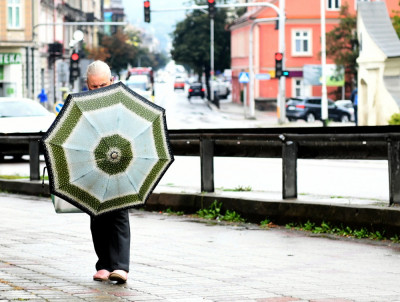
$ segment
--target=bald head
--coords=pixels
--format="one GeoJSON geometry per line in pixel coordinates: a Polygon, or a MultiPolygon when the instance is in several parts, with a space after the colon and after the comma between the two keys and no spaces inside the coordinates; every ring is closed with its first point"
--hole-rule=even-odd
{"type": "Polygon", "coordinates": [[[88,66],[86,74],[87,78],[87,85],[89,90],[93,90],[99,88],[111,85],[112,83],[111,71],[108,65],[105,63],[99,60],[93,62],[88,66]]]}

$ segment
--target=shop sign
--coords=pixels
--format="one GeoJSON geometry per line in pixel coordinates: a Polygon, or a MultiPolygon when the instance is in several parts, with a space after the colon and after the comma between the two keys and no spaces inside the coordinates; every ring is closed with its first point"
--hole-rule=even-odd
{"type": "Polygon", "coordinates": [[[0,53],[0,65],[18,64],[21,64],[21,54],[19,53],[0,53]]]}
{"type": "Polygon", "coordinates": [[[3,66],[0,65],[0,81],[3,81],[4,79],[4,70],[3,66]]]}

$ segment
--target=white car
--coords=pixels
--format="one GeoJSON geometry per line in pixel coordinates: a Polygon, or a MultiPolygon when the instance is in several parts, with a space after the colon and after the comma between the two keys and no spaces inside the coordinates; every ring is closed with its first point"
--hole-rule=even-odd
{"type": "Polygon", "coordinates": [[[355,121],[354,108],[353,103],[349,100],[337,100],[336,102],[335,100],[335,105],[339,107],[347,110],[350,114],[350,121],[355,121]]]}
{"type": "Polygon", "coordinates": [[[56,116],[55,114],[50,112],[37,102],[33,100],[25,98],[7,97],[0,97],[0,133],[10,134],[11,133],[33,133],[46,132],[53,122],[56,116]]]}
{"type": "Polygon", "coordinates": [[[216,91],[219,98],[222,99],[226,99],[230,93],[230,89],[228,87],[223,81],[217,80],[213,80],[212,83],[212,88],[214,92],[216,91]]]}

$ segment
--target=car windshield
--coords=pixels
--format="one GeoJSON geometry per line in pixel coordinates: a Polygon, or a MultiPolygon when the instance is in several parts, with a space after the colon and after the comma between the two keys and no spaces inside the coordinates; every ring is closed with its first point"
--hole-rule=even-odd
{"type": "Polygon", "coordinates": [[[24,117],[41,116],[45,116],[50,114],[45,108],[38,104],[34,103],[34,101],[30,102],[10,101],[0,102],[0,117],[24,117]]]}
{"type": "Polygon", "coordinates": [[[298,103],[304,101],[302,99],[292,98],[291,98],[287,101],[293,103],[298,103]]]}
{"type": "Polygon", "coordinates": [[[146,90],[146,83],[140,82],[128,82],[130,83],[126,83],[127,87],[131,88],[129,89],[133,89],[137,88],[142,90],[146,90]]]}

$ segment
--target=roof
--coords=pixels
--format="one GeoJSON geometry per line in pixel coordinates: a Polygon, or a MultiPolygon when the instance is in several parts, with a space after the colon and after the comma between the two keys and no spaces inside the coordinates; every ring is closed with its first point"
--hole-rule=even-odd
{"type": "Polygon", "coordinates": [[[387,11],[386,4],[383,2],[358,2],[358,13],[361,17],[368,33],[376,44],[383,52],[388,58],[393,57],[400,57],[400,41],[394,29],[391,21],[387,11]]]}

